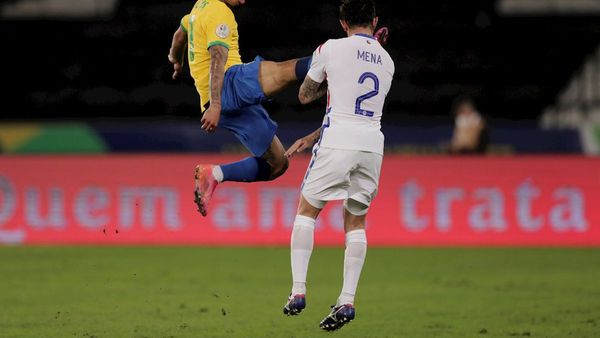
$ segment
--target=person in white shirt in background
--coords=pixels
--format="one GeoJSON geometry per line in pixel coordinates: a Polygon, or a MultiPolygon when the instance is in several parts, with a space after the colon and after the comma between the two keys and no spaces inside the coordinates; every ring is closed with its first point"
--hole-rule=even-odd
{"type": "Polygon", "coordinates": [[[449,152],[453,154],[482,154],[486,152],[488,144],[488,131],[486,123],[482,116],[476,108],[474,100],[469,97],[461,96],[454,100],[452,107],[452,113],[455,118],[455,126],[449,152]]]}

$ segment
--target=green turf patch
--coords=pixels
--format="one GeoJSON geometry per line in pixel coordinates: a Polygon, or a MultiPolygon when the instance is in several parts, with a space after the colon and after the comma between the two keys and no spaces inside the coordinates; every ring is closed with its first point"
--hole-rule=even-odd
{"type": "Polygon", "coordinates": [[[83,123],[56,123],[42,125],[41,131],[30,140],[19,147],[15,152],[20,154],[43,153],[41,154],[56,153],[80,153],[84,154],[97,153],[105,153],[108,147],[94,129],[83,123]]]}
{"type": "MultiPolygon", "coordinates": [[[[54,248],[0,247],[0,337],[316,337],[333,335],[318,330],[318,324],[338,295],[341,285],[343,249],[316,248],[309,272],[308,308],[300,316],[289,318],[282,315],[281,310],[290,289],[289,256],[286,248],[54,248]]],[[[340,331],[347,337],[600,337],[600,250],[556,249],[373,249],[369,250],[357,297],[357,320],[340,331]]]]}
{"type": "Polygon", "coordinates": [[[597,149],[600,149],[600,126],[599,126],[594,129],[594,133],[597,147],[597,149]]]}

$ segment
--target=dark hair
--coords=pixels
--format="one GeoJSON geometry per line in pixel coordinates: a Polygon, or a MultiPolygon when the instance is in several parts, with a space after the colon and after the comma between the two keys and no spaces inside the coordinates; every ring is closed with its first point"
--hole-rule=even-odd
{"type": "Polygon", "coordinates": [[[346,21],[350,27],[357,26],[366,26],[371,25],[373,20],[376,16],[376,6],[374,0],[342,0],[340,7],[340,19],[346,21]]]}
{"type": "Polygon", "coordinates": [[[469,104],[474,107],[476,108],[476,103],[474,99],[470,96],[466,95],[460,95],[453,100],[451,107],[451,112],[452,116],[457,114],[459,109],[465,104],[469,104]]]}

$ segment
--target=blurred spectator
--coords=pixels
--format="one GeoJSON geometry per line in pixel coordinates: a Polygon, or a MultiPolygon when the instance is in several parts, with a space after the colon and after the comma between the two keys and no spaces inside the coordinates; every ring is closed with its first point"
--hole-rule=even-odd
{"type": "Polygon", "coordinates": [[[485,121],[481,114],[477,111],[475,103],[473,99],[462,95],[454,100],[451,111],[455,118],[455,126],[450,148],[450,152],[454,154],[482,154],[486,152],[489,141],[488,129],[485,121]]]}

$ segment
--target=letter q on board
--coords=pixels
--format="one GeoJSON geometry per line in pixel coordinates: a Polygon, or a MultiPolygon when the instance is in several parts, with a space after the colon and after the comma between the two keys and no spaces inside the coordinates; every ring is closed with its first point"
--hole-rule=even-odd
{"type": "Polygon", "coordinates": [[[226,24],[220,24],[217,28],[216,30],[216,34],[218,37],[223,39],[229,36],[230,32],[230,29],[228,25],[226,24]]]}

